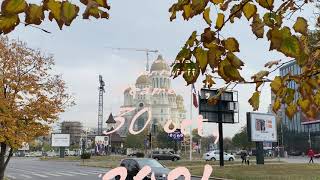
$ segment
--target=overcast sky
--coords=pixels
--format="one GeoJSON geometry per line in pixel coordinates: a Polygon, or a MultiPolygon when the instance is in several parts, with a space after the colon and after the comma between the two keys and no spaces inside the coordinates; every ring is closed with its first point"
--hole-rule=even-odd
{"type": "MultiPolygon", "coordinates": [[[[158,0],[141,0],[135,1],[125,0],[111,1],[110,20],[82,20],[80,15],[70,27],[64,27],[61,32],[55,22],[51,23],[47,21],[41,26],[52,33],[48,34],[31,27],[20,26],[8,37],[17,38],[28,43],[30,47],[39,49],[48,54],[53,54],[56,62],[55,72],[62,75],[71,93],[75,96],[77,105],[69,109],[61,115],[60,121],[80,121],[86,126],[97,127],[98,92],[98,74],[102,75],[106,83],[106,92],[104,96],[104,115],[105,119],[111,111],[116,114],[123,101],[123,90],[130,85],[134,84],[137,77],[145,69],[146,55],[142,52],[110,50],[106,47],[124,47],[158,49],[168,63],[172,63],[177,53],[194,29],[202,32],[206,25],[200,16],[188,22],[182,20],[181,16],[177,14],[177,20],[170,23],[168,9],[174,1],[158,0]]],[[[238,55],[246,64],[242,74],[248,81],[252,74],[261,70],[266,61],[280,59],[284,57],[274,52],[268,52],[269,44],[266,40],[257,40],[252,33],[248,21],[244,18],[231,25],[227,25],[222,33],[225,38],[232,35],[238,39],[241,51],[238,55]]],[[[238,86],[240,107],[240,123],[232,125],[224,125],[224,136],[233,136],[240,128],[246,124],[246,111],[253,111],[247,101],[254,90],[254,86],[248,85],[244,86],[238,86]]],[[[172,81],[173,86],[178,94],[183,95],[189,118],[190,100],[190,89],[182,79],[178,78],[172,81]]],[[[271,100],[269,83],[263,87],[259,112],[266,112],[271,100]]],[[[313,9],[307,7],[304,12],[306,18],[314,23],[313,9]]],[[[204,130],[208,133],[216,129],[217,124],[211,124],[204,130]]],[[[201,78],[196,85],[197,89],[201,88],[201,78]]],[[[193,120],[199,110],[193,109],[193,120]]],[[[151,56],[152,61],[156,58],[156,54],[151,56]]],[[[293,21],[287,21],[290,25],[293,21]]],[[[216,12],[212,9],[212,13],[216,12]]]]}

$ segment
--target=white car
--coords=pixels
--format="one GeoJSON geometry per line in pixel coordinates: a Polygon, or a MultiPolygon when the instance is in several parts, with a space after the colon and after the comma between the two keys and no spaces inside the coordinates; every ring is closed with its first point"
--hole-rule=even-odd
{"type": "MultiPolygon", "coordinates": [[[[212,161],[220,160],[220,156],[219,151],[215,150],[216,151],[210,151],[204,154],[203,157],[204,160],[209,161],[211,160],[212,161]]],[[[235,160],[235,156],[227,153],[225,151],[224,153],[224,160],[227,161],[233,161],[235,160]]]]}

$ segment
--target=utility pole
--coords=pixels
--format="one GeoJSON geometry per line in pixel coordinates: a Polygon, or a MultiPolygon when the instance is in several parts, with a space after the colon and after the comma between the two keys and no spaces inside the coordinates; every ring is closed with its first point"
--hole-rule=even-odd
{"type": "Polygon", "coordinates": [[[102,78],[102,75],[99,75],[99,85],[100,83],[99,90],[99,96],[98,113],[98,128],[97,135],[102,135],[103,125],[103,93],[105,93],[105,88],[104,90],[105,83],[102,78]]]}
{"type": "Polygon", "coordinates": [[[311,141],[310,128],[310,123],[308,126],[308,132],[309,140],[308,138],[309,143],[309,147],[311,150],[312,146],[311,141]]]}
{"type": "Polygon", "coordinates": [[[145,52],[146,54],[147,61],[146,64],[146,71],[149,71],[149,54],[152,53],[156,53],[160,52],[157,50],[153,50],[145,48],[144,49],[134,48],[119,48],[107,47],[107,48],[115,50],[121,50],[134,51],[145,52]]]}
{"type": "MultiPolygon", "coordinates": [[[[190,129],[190,140],[189,149],[190,147],[189,152],[190,150],[189,155],[189,160],[192,161],[192,124],[191,122],[190,129]]],[[[190,100],[191,98],[190,103],[190,120],[192,120],[192,102],[193,96],[192,91],[192,87],[191,85],[191,89],[190,100]]]]}

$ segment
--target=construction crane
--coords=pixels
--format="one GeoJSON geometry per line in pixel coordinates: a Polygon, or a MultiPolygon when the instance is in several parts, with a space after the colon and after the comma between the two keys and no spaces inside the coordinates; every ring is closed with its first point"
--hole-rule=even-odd
{"type": "Polygon", "coordinates": [[[156,50],[147,49],[145,48],[146,49],[132,48],[119,48],[107,47],[107,48],[115,50],[121,50],[136,51],[144,52],[146,53],[147,61],[146,67],[146,71],[149,71],[149,54],[152,53],[157,53],[160,51],[156,50]]]}
{"type": "Polygon", "coordinates": [[[105,93],[105,88],[104,90],[105,83],[102,78],[102,75],[99,75],[99,96],[98,113],[98,125],[97,136],[102,135],[103,125],[103,93],[105,93]]]}

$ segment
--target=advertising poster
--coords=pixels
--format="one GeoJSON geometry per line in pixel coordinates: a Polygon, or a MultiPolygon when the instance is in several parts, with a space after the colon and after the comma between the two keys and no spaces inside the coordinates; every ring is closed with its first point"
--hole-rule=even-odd
{"type": "Polygon", "coordinates": [[[69,147],[70,145],[70,134],[52,134],[51,137],[51,146],[54,147],[69,147]]]}
{"type": "Polygon", "coordinates": [[[275,116],[271,114],[257,113],[249,113],[247,114],[248,118],[248,128],[250,132],[249,134],[251,139],[251,141],[260,142],[277,142],[277,135],[276,120],[275,116]]]}

